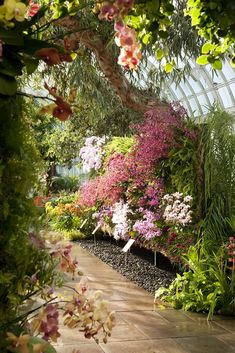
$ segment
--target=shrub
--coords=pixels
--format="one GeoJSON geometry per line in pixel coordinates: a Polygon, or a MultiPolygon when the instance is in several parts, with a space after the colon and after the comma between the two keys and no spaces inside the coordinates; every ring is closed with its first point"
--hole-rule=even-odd
{"type": "MultiPolygon", "coordinates": [[[[161,288],[155,293],[155,298],[161,297],[164,300],[171,303],[174,308],[208,313],[208,318],[212,318],[213,314],[217,313],[222,314],[235,314],[235,300],[234,296],[235,290],[235,270],[228,270],[228,252],[225,246],[220,247],[216,253],[208,252],[205,247],[201,246],[197,247],[191,247],[186,257],[186,262],[189,268],[182,275],[178,274],[176,278],[168,289],[161,288]]],[[[206,248],[210,248],[209,243],[206,248]]]]}
{"type": "Polygon", "coordinates": [[[77,177],[73,176],[54,176],[52,179],[50,189],[52,193],[58,193],[62,191],[70,192],[74,192],[78,189],[79,185],[79,182],[77,177]]]}
{"type": "Polygon", "coordinates": [[[33,204],[33,200],[29,197],[37,182],[37,175],[40,171],[40,166],[38,154],[35,148],[34,140],[28,122],[22,114],[22,100],[16,97],[8,98],[0,97],[0,104],[2,112],[0,118],[0,196],[0,284],[0,300],[1,304],[0,309],[0,325],[7,321],[14,318],[16,314],[18,306],[24,301],[28,288],[28,278],[37,272],[41,284],[49,282],[53,276],[53,267],[47,255],[44,251],[40,252],[34,247],[30,243],[28,235],[29,228],[34,226],[35,220],[38,216],[36,209],[33,204]]]}

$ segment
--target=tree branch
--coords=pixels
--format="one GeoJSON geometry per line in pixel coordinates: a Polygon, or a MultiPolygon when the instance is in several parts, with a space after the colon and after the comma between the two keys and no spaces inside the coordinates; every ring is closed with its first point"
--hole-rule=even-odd
{"type": "Polygon", "coordinates": [[[107,49],[99,33],[92,29],[85,30],[81,31],[79,20],[75,16],[71,17],[67,16],[57,21],[57,24],[66,28],[72,33],[64,38],[69,42],[71,50],[77,50],[81,42],[84,45],[95,53],[98,62],[101,70],[114,89],[116,93],[120,98],[124,106],[132,109],[138,112],[144,113],[149,110],[155,107],[158,108],[160,107],[165,109],[167,107],[167,103],[162,102],[154,98],[150,98],[140,91],[134,90],[130,83],[125,76],[120,67],[115,64],[116,58],[113,57],[107,49]]]}

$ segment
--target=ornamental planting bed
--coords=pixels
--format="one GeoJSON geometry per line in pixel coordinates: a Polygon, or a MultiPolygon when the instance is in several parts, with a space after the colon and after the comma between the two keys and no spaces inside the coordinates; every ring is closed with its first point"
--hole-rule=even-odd
{"type": "Polygon", "coordinates": [[[154,257],[153,252],[147,251],[133,246],[130,253],[127,254],[127,258],[121,250],[125,243],[120,241],[118,242],[112,241],[112,244],[108,238],[103,240],[98,240],[96,243],[92,240],[80,240],[79,245],[102,260],[104,262],[109,265],[127,278],[146,290],[152,294],[161,286],[168,287],[175,277],[175,270],[167,259],[160,254],[157,254],[157,266],[154,265],[154,257]]]}

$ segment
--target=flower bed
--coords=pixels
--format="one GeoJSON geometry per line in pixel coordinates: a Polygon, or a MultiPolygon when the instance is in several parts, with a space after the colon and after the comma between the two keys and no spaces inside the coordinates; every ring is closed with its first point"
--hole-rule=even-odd
{"type": "Polygon", "coordinates": [[[92,176],[80,189],[76,199],[72,203],[47,204],[46,209],[49,216],[54,222],[58,229],[67,231],[77,229],[90,236],[92,232],[102,232],[117,239],[127,240],[133,237],[138,245],[166,254],[172,261],[181,262],[190,245],[195,243],[196,238],[195,225],[197,221],[196,209],[197,195],[197,185],[194,181],[196,172],[193,160],[197,146],[196,136],[198,132],[198,127],[187,120],[185,111],[179,105],[170,105],[167,111],[152,110],[147,113],[145,121],[135,127],[135,135],[130,138],[115,138],[110,141],[104,138],[88,137],[80,153],[84,167],[84,171],[90,172],[92,176]],[[175,173],[170,173],[169,158],[173,159],[172,152],[186,155],[189,160],[177,183],[173,178],[175,173]],[[63,224],[59,219],[68,221],[63,224]],[[185,145],[191,146],[185,151],[185,145]],[[194,178],[190,177],[194,172],[194,178]],[[186,183],[182,182],[185,177],[186,183]],[[194,153],[190,154],[192,149],[194,153]]]}
{"type": "Polygon", "coordinates": [[[149,253],[144,257],[138,255],[136,249],[131,248],[131,253],[129,253],[126,261],[125,255],[121,250],[123,243],[122,241],[109,243],[107,240],[99,240],[95,244],[93,240],[83,240],[79,241],[79,245],[80,245],[87,250],[92,253],[106,263],[132,281],[152,294],[162,286],[168,287],[172,282],[175,277],[173,269],[165,260],[165,266],[154,266],[154,257],[149,253]]]}

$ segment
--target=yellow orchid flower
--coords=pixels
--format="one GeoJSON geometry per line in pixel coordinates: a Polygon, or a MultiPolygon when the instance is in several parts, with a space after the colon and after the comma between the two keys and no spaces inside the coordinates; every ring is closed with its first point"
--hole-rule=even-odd
{"type": "Polygon", "coordinates": [[[25,17],[24,17],[27,11],[27,6],[23,3],[19,1],[15,0],[6,0],[4,1],[5,11],[6,9],[5,18],[8,22],[9,21],[15,18],[16,20],[20,22],[24,21],[25,17]]]}
{"type": "Polygon", "coordinates": [[[7,332],[7,339],[13,343],[14,343],[17,348],[23,353],[29,353],[28,343],[30,338],[30,336],[26,334],[21,333],[19,337],[14,335],[13,333],[9,332],[7,332]]]}
{"type": "Polygon", "coordinates": [[[33,344],[33,353],[39,353],[43,352],[44,349],[49,345],[48,342],[44,342],[46,343],[33,344]]]}

